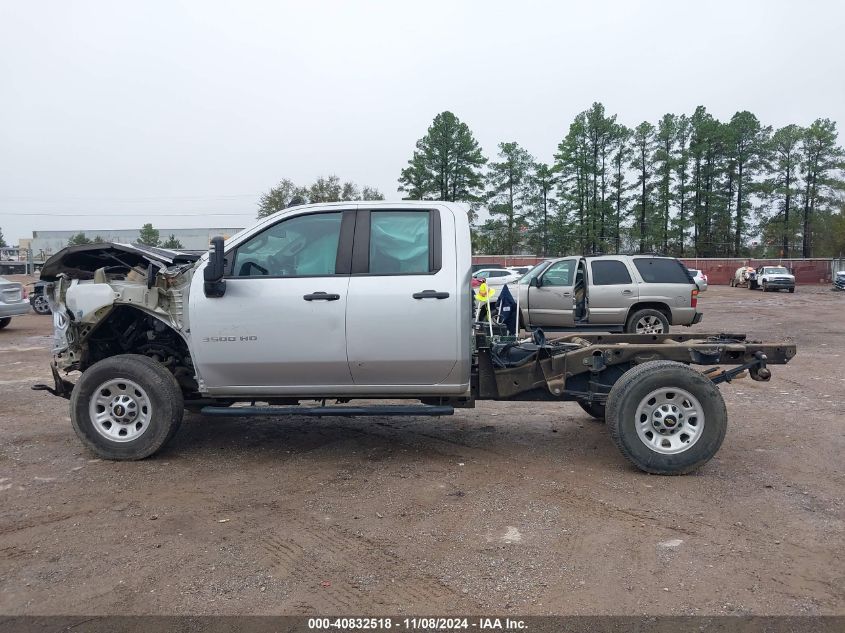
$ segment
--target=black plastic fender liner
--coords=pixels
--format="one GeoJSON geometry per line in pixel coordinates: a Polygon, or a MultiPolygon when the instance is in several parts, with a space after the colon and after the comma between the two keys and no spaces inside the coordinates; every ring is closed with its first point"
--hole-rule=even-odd
{"type": "Polygon", "coordinates": [[[285,407],[257,407],[253,406],[241,407],[223,407],[207,406],[200,409],[201,414],[212,416],[244,417],[263,416],[277,417],[292,416],[305,416],[318,417],[329,416],[344,417],[367,416],[437,416],[454,414],[454,407],[441,405],[373,405],[369,406],[285,407]]]}

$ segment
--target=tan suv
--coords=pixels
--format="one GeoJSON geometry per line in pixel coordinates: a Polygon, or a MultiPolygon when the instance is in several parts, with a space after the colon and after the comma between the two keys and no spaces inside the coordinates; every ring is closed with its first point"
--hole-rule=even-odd
{"type": "Polygon", "coordinates": [[[530,271],[519,282],[521,321],[524,327],[540,327],[549,331],[586,330],[648,334],[668,333],[670,325],[690,326],[701,321],[703,315],[697,308],[698,288],[684,265],[676,258],[644,256],[569,257],[547,260],[530,271]]]}

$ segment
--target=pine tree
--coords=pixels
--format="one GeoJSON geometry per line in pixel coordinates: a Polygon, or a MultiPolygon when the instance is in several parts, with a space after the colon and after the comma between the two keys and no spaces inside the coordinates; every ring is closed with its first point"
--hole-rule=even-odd
{"type": "Polygon", "coordinates": [[[446,110],[435,117],[425,136],[418,140],[408,167],[402,170],[399,180],[400,184],[399,191],[403,191],[421,199],[433,196],[440,200],[477,202],[481,199],[483,183],[482,167],[486,162],[478,143],[467,125],[459,120],[453,113],[446,110]]]}
{"type": "Polygon", "coordinates": [[[168,249],[179,250],[184,248],[180,240],[176,238],[175,234],[170,234],[167,240],[162,243],[161,246],[168,249]]]}
{"type": "Polygon", "coordinates": [[[654,172],[655,128],[651,123],[644,121],[635,128],[632,138],[634,153],[631,167],[635,169],[637,174],[638,201],[635,210],[638,225],[639,253],[646,253],[649,243],[654,241],[650,238],[649,232],[652,228],[650,220],[652,209],[651,194],[654,186],[652,180],[654,172]]]}
{"type": "Polygon", "coordinates": [[[629,193],[631,186],[627,181],[626,175],[627,169],[632,159],[633,153],[631,142],[633,131],[623,125],[616,125],[614,132],[614,141],[612,159],[612,167],[613,173],[611,183],[613,211],[613,244],[615,253],[619,253],[622,248],[622,224],[628,213],[629,193]]]}
{"type": "Polygon", "coordinates": [[[556,202],[552,197],[552,193],[556,184],[557,176],[552,167],[544,163],[537,163],[534,167],[534,171],[531,183],[533,191],[533,205],[536,210],[533,214],[534,241],[536,246],[534,251],[544,258],[549,254],[550,212],[554,207],[556,202]]]}
{"type": "Polygon", "coordinates": [[[794,208],[795,200],[800,192],[797,172],[800,162],[800,149],[804,131],[799,125],[791,124],[777,130],[772,136],[768,145],[768,162],[766,166],[768,175],[765,181],[766,193],[778,206],[778,211],[770,220],[769,224],[779,226],[780,256],[788,258],[791,254],[791,244],[798,230],[794,208]]]}
{"type": "Polygon", "coordinates": [[[141,228],[137,242],[139,244],[156,247],[160,245],[160,235],[158,230],[154,228],[151,223],[146,223],[141,228]]]}
{"type": "Polygon", "coordinates": [[[845,153],[836,144],[837,135],[835,123],[828,119],[816,119],[805,131],[801,147],[801,165],[804,181],[803,189],[802,240],[802,257],[812,257],[813,249],[813,220],[820,207],[831,201],[829,194],[833,191],[842,191],[845,187],[841,174],[845,153]]]}
{"type": "Polygon", "coordinates": [[[677,239],[677,255],[683,257],[685,253],[685,242],[689,225],[688,214],[688,174],[690,159],[690,150],[689,146],[691,133],[690,119],[682,114],[677,119],[675,141],[677,148],[676,160],[674,162],[676,177],[675,199],[677,200],[678,212],[675,222],[675,228],[677,239]]]}
{"type": "Polygon", "coordinates": [[[82,231],[70,237],[68,241],[68,246],[82,245],[91,244],[92,240],[88,238],[82,231]]]}
{"type": "Polygon", "coordinates": [[[678,120],[674,114],[665,114],[659,122],[656,133],[656,142],[657,146],[654,156],[655,168],[659,178],[659,183],[657,189],[657,204],[659,223],[659,241],[663,254],[668,254],[669,245],[670,208],[673,201],[672,176],[676,160],[674,156],[674,147],[677,135],[678,120]]]}
{"type": "Polygon", "coordinates": [[[741,248],[747,229],[748,218],[750,210],[749,194],[754,192],[754,177],[762,164],[765,145],[769,130],[762,127],[756,116],[746,110],[735,114],[728,125],[732,154],[735,161],[737,194],[736,199],[733,244],[733,256],[738,257],[741,253],[741,248]]]}
{"type": "Polygon", "coordinates": [[[529,153],[514,142],[499,143],[499,161],[490,163],[487,178],[487,201],[489,213],[494,216],[501,216],[506,231],[504,244],[507,254],[515,253],[520,241],[519,233],[526,225],[526,218],[530,205],[530,195],[534,161],[529,153]]]}

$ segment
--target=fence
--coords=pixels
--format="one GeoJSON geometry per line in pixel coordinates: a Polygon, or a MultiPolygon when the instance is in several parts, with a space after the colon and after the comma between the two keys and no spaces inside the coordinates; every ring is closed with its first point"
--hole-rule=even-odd
{"type": "MultiPolygon", "coordinates": [[[[797,284],[830,284],[836,271],[845,270],[845,258],[781,259],[725,258],[682,258],[681,261],[688,267],[702,270],[707,276],[710,284],[728,284],[738,267],[746,265],[755,268],[762,265],[783,265],[795,275],[797,284]]],[[[534,265],[544,260],[540,257],[505,255],[475,255],[472,259],[473,264],[484,264],[492,267],[496,265],[507,266],[534,265]]]]}

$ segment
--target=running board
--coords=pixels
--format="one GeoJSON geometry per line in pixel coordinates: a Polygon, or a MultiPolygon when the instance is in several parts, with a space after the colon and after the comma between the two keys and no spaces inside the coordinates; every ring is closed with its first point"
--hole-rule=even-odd
{"type": "Polygon", "coordinates": [[[372,406],[286,407],[256,407],[252,406],[242,407],[228,407],[206,406],[199,411],[204,415],[215,416],[243,417],[264,416],[307,416],[314,417],[331,416],[344,417],[367,416],[432,416],[451,415],[455,412],[453,406],[414,405],[410,406],[396,405],[376,405],[372,406]]]}

